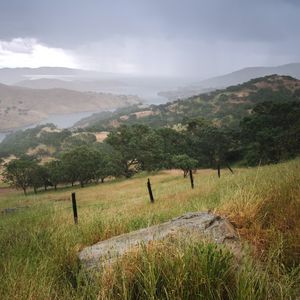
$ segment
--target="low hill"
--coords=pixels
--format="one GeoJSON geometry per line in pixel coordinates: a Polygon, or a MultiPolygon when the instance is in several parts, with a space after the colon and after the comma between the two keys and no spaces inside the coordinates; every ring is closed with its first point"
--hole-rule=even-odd
{"type": "Polygon", "coordinates": [[[254,79],[242,84],[211,92],[202,94],[185,99],[159,105],[143,106],[137,106],[124,110],[119,110],[108,117],[101,114],[96,114],[77,123],[76,126],[81,127],[89,127],[93,130],[110,130],[122,124],[145,124],[153,127],[172,126],[185,123],[185,119],[202,118],[208,119],[219,125],[224,125],[234,127],[238,125],[241,119],[250,114],[252,108],[257,104],[266,101],[300,101],[300,80],[287,76],[271,75],[269,76],[254,79]]]}
{"type": "Polygon", "coordinates": [[[176,90],[171,91],[160,92],[160,95],[166,97],[170,100],[175,100],[179,98],[185,98],[190,97],[194,95],[212,90],[223,88],[228,86],[240,84],[244,82],[248,81],[254,78],[275,74],[290,76],[300,79],[300,63],[293,63],[284,65],[272,67],[250,67],[235,71],[231,73],[220,76],[215,77],[201,81],[197,83],[180,88],[176,90]]]}
{"type": "Polygon", "coordinates": [[[0,131],[3,131],[20,127],[36,123],[46,118],[50,114],[65,114],[77,112],[108,110],[126,106],[140,102],[139,98],[135,96],[116,95],[110,94],[90,92],[82,92],[58,88],[54,89],[45,89],[47,90],[25,88],[0,84],[0,131]]]}

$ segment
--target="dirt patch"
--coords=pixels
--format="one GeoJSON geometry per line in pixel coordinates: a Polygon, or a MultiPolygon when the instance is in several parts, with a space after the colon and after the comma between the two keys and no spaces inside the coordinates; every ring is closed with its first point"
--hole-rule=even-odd
{"type": "Polygon", "coordinates": [[[249,91],[244,90],[236,93],[235,94],[236,96],[240,98],[243,98],[248,96],[249,95],[249,91]]]}
{"type": "Polygon", "coordinates": [[[148,111],[144,111],[133,113],[133,116],[134,114],[137,118],[137,119],[145,117],[156,114],[151,110],[146,110],[148,111]]]}
{"type": "Polygon", "coordinates": [[[107,137],[109,133],[110,132],[104,131],[100,132],[95,133],[96,138],[97,142],[103,142],[107,137]]]}
{"type": "Polygon", "coordinates": [[[125,121],[129,119],[129,116],[128,115],[124,115],[120,117],[120,120],[125,121]]]}

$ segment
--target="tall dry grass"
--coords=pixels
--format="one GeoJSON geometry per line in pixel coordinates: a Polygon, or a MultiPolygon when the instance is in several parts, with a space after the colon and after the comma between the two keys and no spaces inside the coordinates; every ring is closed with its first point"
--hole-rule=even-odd
{"type": "Polygon", "coordinates": [[[299,232],[300,160],[295,160],[287,163],[257,168],[236,170],[234,176],[225,171],[219,181],[214,171],[206,170],[198,171],[195,177],[195,190],[191,189],[188,180],[183,179],[181,172],[161,172],[157,174],[141,174],[135,178],[102,184],[81,189],[75,188],[78,201],[79,226],[73,224],[70,199],[71,188],[62,189],[57,192],[51,191],[25,197],[19,192],[0,194],[0,210],[6,207],[29,206],[15,213],[0,215],[0,299],[119,299],[203,299],[295,299],[299,292],[299,232]],[[155,243],[123,258],[110,271],[104,272],[93,278],[87,277],[78,264],[77,253],[83,247],[119,234],[162,222],[189,211],[207,210],[210,209],[227,216],[236,225],[245,244],[246,254],[237,269],[234,258],[225,250],[201,242],[181,243],[155,243]],[[153,206],[149,201],[146,186],[146,179],[150,175],[156,201],[153,206]],[[109,288],[113,282],[113,289],[109,288]]]}

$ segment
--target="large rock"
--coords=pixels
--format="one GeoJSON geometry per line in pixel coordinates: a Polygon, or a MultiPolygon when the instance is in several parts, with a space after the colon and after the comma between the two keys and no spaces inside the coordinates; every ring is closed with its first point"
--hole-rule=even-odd
{"type": "Polygon", "coordinates": [[[117,236],[100,242],[92,246],[84,248],[79,254],[79,258],[86,269],[99,269],[103,266],[111,262],[131,249],[138,246],[140,244],[146,244],[151,241],[161,240],[171,235],[179,235],[184,236],[196,234],[197,238],[208,240],[215,243],[228,245],[231,250],[236,253],[239,252],[240,245],[238,235],[232,225],[224,218],[208,212],[196,212],[194,213],[189,213],[161,224],[117,236]]]}

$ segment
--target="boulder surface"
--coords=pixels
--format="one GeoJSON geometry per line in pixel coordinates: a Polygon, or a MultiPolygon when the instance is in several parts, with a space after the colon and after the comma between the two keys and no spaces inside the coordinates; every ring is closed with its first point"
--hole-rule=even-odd
{"type": "Polygon", "coordinates": [[[162,240],[172,235],[176,235],[184,232],[185,236],[195,234],[200,238],[218,244],[225,244],[235,253],[239,252],[240,246],[238,234],[228,220],[212,213],[208,212],[191,212],[193,213],[188,213],[164,223],[124,234],[105,240],[83,249],[79,254],[79,258],[83,266],[87,269],[100,269],[102,266],[110,263],[123,254],[141,244],[146,244],[152,241],[162,240]]]}

